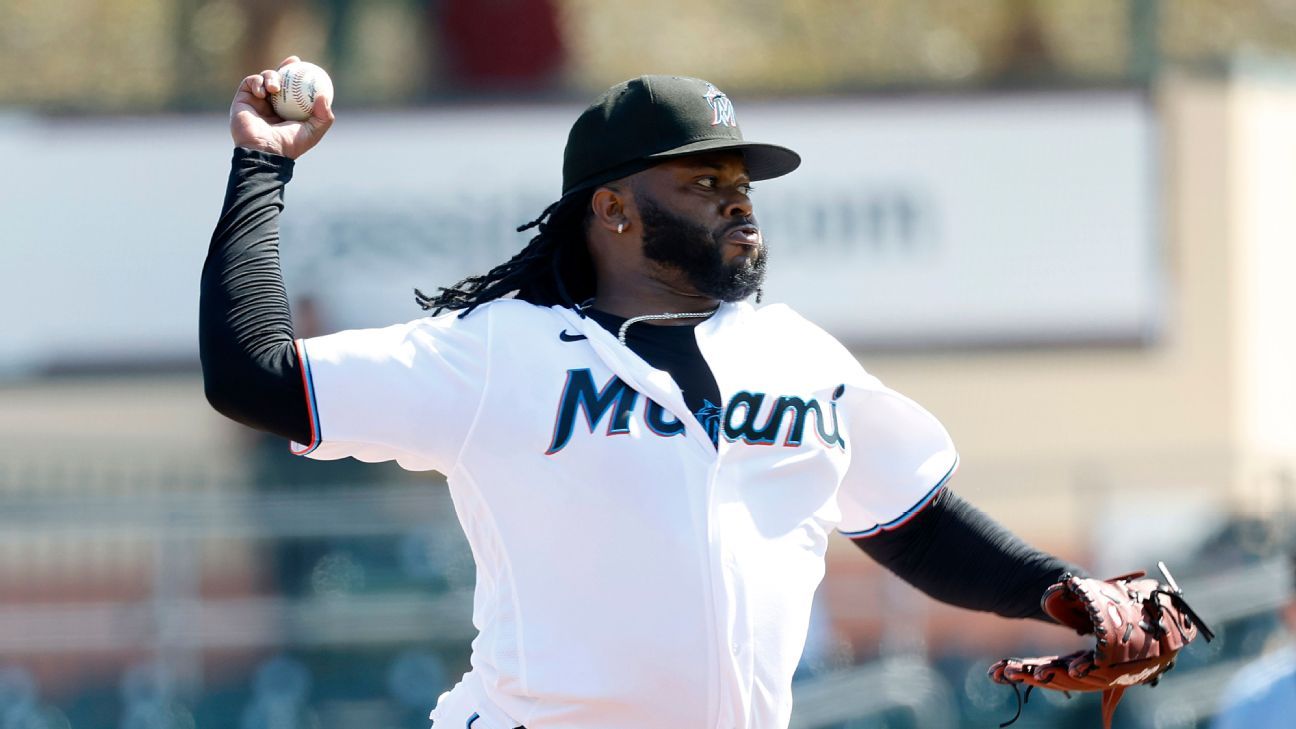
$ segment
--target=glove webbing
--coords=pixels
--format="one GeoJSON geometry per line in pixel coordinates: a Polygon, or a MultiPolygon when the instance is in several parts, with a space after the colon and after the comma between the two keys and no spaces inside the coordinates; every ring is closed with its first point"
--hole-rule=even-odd
{"type": "MultiPolygon", "coordinates": [[[[1150,611],[1156,613],[1156,626],[1142,625],[1149,632],[1166,630],[1162,618],[1164,610],[1156,598],[1158,594],[1166,595],[1172,605],[1192,622],[1208,643],[1216,636],[1183,597],[1176,584],[1171,590],[1159,587],[1151,592],[1145,603],[1150,611]]],[[[1110,726],[1113,714],[1128,686],[1114,686],[1102,692],[1101,703],[1104,726],[1110,726]]],[[[1035,685],[1028,685],[1025,692],[1020,691],[1017,683],[1011,683],[1017,702],[1016,713],[1011,719],[998,725],[1003,729],[1013,724],[1019,719],[1035,685]]],[[[1172,660],[1159,674],[1144,683],[1150,686],[1157,686],[1161,675],[1175,666],[1172,660]]],[[[1173,621],[1182,638],[1187,642],[1187,636],[1178,621],[1173,621]]],[[[1169,580],[1173,580],[1162,563],[1161,568],[1169,580]]],[[[1067,698],[1071,699],[1071,692],[1063,691],[1067,698]]],[[[1127,625],[1127,632],[1132,629],[1133,625],[1127,625]]]]}

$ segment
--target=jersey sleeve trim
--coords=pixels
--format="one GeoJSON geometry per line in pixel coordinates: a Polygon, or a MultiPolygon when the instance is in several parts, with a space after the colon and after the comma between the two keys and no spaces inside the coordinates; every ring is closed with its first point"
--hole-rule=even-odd
{"type": "Polygon", "coordinates": [[[864,530],[847,532],[842,530],[841,534],[852,539],[865,538],[896,529],[907,523],[932,502],[936,496],[954,474],[959,466],[959,457],[956,455],[953,463],[945,475],[916,503],[903,513],[891,521],[873,526],[864,530]]]}
{"type": "Polygon", "coordinates": [[[289,448],[294,455],[305,456],[316,450],[321,442],[318,410],[309,361],[306,350],[304,340],[298,339],[294,341],[302,376],[303,392],[306,402],[308,418],[310,422],[311,434],[310,443],[305,445],[294,443],[289,448]]]}

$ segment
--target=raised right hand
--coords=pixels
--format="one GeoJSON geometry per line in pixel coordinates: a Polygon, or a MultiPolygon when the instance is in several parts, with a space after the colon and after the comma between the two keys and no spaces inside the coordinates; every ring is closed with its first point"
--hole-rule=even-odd
{"type": "MultiPolygon", "coordinates": [[[[267,69],[243,79],[235,94],[230,110],[230,130],[234,143],[239,146],[296,159],[317,144],[333,123],[334,117],[331,107],[331,95],[322,89],[316,96],[311,117],[303,121],[286,121],[274,113],[269,97],[279,91],[281,80],[278,70],[267,69]]],[[[301,59],[290,55],[279,64],[279,68],[301,59]]]]}

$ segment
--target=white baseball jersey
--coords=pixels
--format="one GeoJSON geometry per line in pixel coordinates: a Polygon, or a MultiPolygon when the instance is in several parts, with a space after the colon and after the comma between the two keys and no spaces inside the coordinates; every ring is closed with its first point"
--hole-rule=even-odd
{"type": "Polygon", "coordinates": [[[349,331],[299,342],[314,420],[314,442],[297,450],[321,459],[395,460],[406,469],[444,472],[477,565],[471,671],[433,710],[434,727],[456,729],[658,729],[662,728],[767,729],[787,726],[791,710],[790,681],[803,649],[813,594],[821,579],[829,529],[859,535],[898,524],[928,501],[958,463],[950,438],[936,418],[869,375],[837,341],[784,306],[726,304],[694,329],[724,401],[718,445],[713,444],[668,373],[654,369],[593,321],[569,309],[502,300],[485,305],[465,318],[449,314],[382,329],[349,331]]]}

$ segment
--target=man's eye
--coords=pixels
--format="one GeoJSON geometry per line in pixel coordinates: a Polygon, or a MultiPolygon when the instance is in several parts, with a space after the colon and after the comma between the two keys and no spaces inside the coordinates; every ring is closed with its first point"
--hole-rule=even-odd
{"type": "Polygon", "coordinates": [[[748,184],[744,184],[739,186],[740,191],[742,191],[744,195],[750,196],[755,189],[754,185],[748,184]]]}
{"type": "Polygon", "coordinates": [[[716,185],[716,178],[712,177],[706,177],[698,179],[698,184],[704,187],[709,188],[714,188],[716,185]]]}

